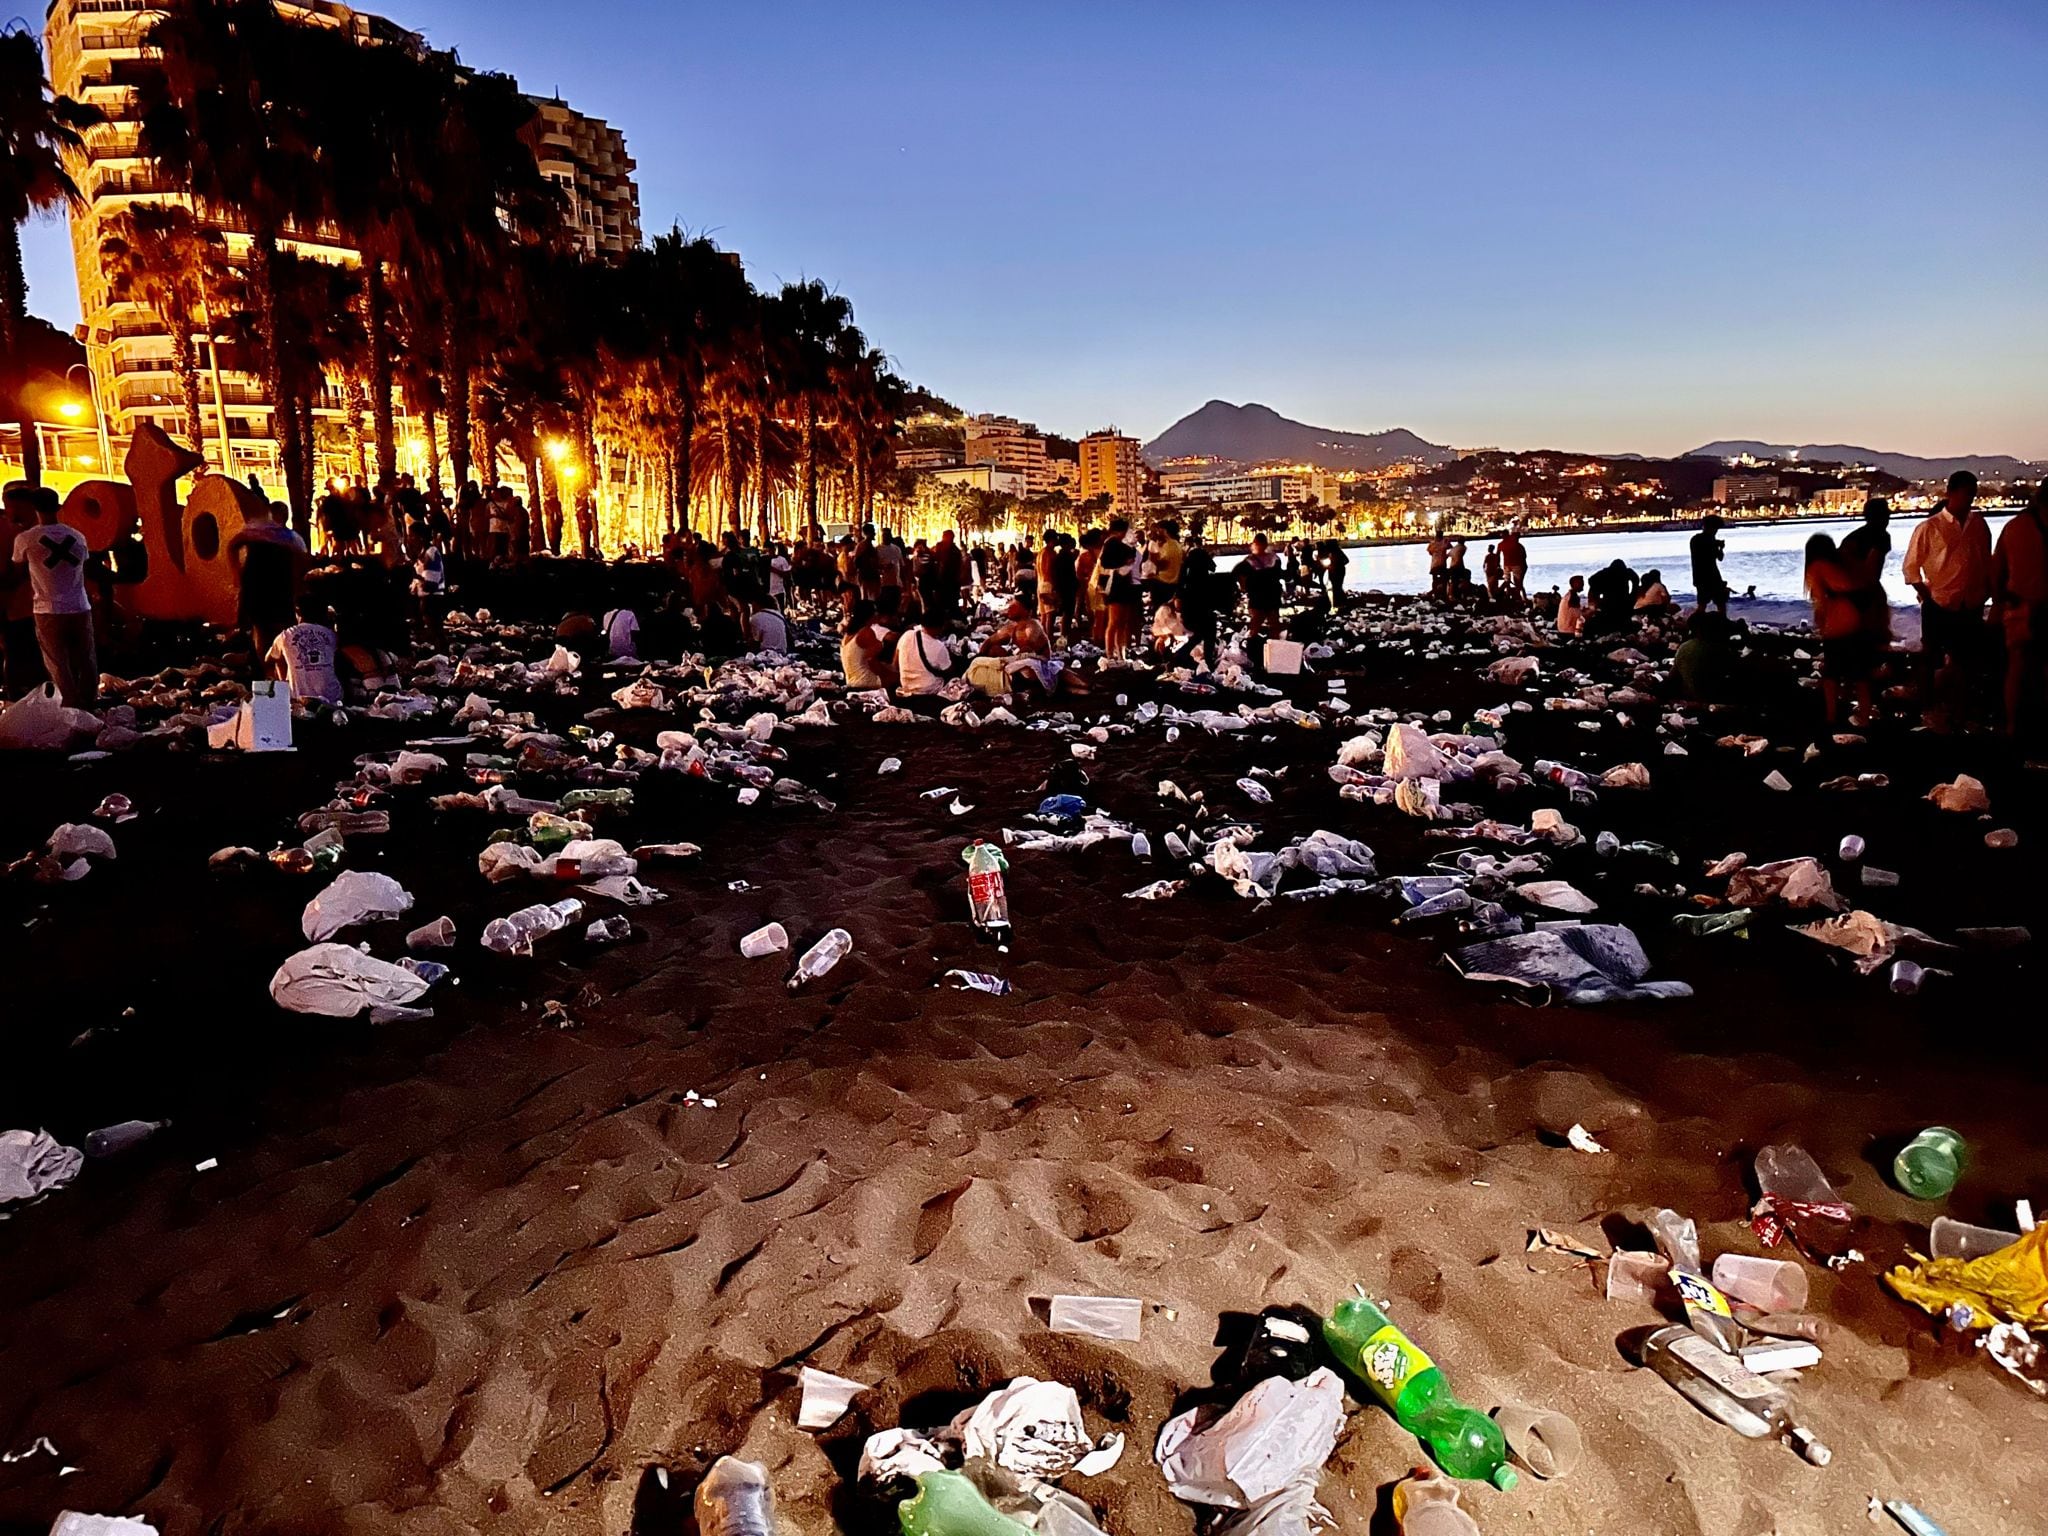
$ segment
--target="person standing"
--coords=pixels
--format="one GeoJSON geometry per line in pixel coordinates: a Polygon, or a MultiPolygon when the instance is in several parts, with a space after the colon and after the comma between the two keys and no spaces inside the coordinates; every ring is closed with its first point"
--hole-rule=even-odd
{"type": "Polygon", "coordinates": [[[1499,548],[1505,586],[1510,597],[1518,604],[1526,604],[1528,600],[1526,586],[1528,555],[1521,533],[1520,524],[1511,526],[1500,542],[1499,548]]]}
{"type": "Polygon", "coordinates": [[[1978,663],[1983,644],[1983,608],[1992,586],[1992,543],[1987,522],[1974,506],[1977,484],[1974,474],[1959,470],[1950,476],[1942,506],[1922,521],[1908,540],[1902,574],[1922,601],[1922,664],[1939,691],[1952,691],[1954,685],[1942,679],[1969,673],[1978,663]]]}
{"type": "Polygon", "coordinates": [[[2003,631],[2006,649],[2004,696],[2006,733],[2018,737],[2023,726],[2030,726],[2041,701],[2044,667],[2048,665],[2048,483],[2038,486],[2025,509],[2009,521],[1998,537],[1993,560],[1993,609],[2003,631]]]}
{"type": "Polygon", "coordinates": [[[1560,599],[1556,616],[1556,622],[1559,633],[1564,636],[1577,636],[1585,629],[1587,613],[1584,576],[1577,574],[1570,576],[1568,589],[1560,599]]]}
{"type": "Polygon", "coordinates": [[[14,540],[11,565],[25,569],[31,589],[34,626],[45,672],[69,708],[90,709],[98,694],[98,673],[92,602],[86,582],[86,564],[90,551],[85,535],[61,521],[61,504],[54,489],[39,487],[32,492],[37,525],[21,531],[14,540]]]}
{"type": "Polygon", "coordinates": [[[1804,584],[1813,606],[1813,629],[1821,641],[1823,690],[1828,724],[1839,724],[1842,695],[1846,690],[1858,703],[1853,718],[1860,726],[1872,717],[1871,676],[1875,662],[1875,645],[1856,600],[1856,578],[1843,563],[1834,540],[1823,532],[1810,537],[1805,548],[1804,584]]]}
{"type": "Polygon", "coordinates": [[[35,627],[32,586],[25,572],[15,571],[10,552],[19,536],[37,526],[34,489],[22,481],[7,485],[4,494],[4,513],[0,513],[0,547],[10,551],[9,559],[0,562],[0,588],[5,588],[4,668],[4,698],[11,701],[25,695],[45,679],[35,627]]]}
{"type": "Polygon", "coordinates": [[[1103,594],[1105,627],[1102,645],[1108,658],[1125,658],[1136,630],[1142,607],[1143,593],[1138,581],[1138,549],[1130,542],[1128,520],[1118,516],[1112,519],[1098,562],[1096,581],[1103,594]]]}
{"type": "MultiPolygon", "coordinates": [[[[1251,550],[1240,561],[1237,570],[1239,584],[1244,593],[1249,613],[1248,642],[1278,635],[1285,582],[1285,572],[1281,557],[1270,549],[1269,540],[1263,532],[1254,535],[1251,550]]],[[[1262,653],[1254,650],[1255,663],[1262,664],[1262,653]]]]}
{"type": "Polygon", "coordinates": [[[238,576],[238,626],[249,632],[257,658],[267,657],[279,633],[296,623],[299,592],[310,558],[304,541],[277,516],[281,508],[267,502],[262,515],[249,517],[229,542],[228,557],[238,576]]]}
{"type": "Polygon", "coordinates": [[[1695,595],[1695,613],[1716,607],[1726,617],[1730,598],[1730,588],[1719,567],[1725,553],[1725,544],[1720,536],[1723,525],[1718,515],[1708,514],[1689,542],[1692,578],[1695,595]]]}

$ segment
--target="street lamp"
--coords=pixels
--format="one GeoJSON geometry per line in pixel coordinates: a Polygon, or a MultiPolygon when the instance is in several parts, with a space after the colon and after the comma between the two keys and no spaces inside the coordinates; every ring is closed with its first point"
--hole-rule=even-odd
{"type": "MultiPolygon", "coordinates": [[[[88,365],[74,362],[66,371],[67,381],[75,371],[84,373],[98,440],[100,465],[110,469],[113,461],[107,424],[98,393],[96,376],[88,365]]],[[[81,413],[76,400],[65,402],[59,411],[69,419],[76,419],[81,413]]]]}

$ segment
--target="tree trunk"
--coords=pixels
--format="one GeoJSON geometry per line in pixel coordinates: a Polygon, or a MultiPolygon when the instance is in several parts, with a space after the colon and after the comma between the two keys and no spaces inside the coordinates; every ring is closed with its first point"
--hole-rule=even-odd
{"type": "Polygon", "coordinates": [[[19,367],[23,322],[26,316],[26,285],[18,228],[10,219],[0,217],[0,406],[4,406],[19,423],[24,477],[29,486],[40,486],[42,475],[41,448],[26,399],[26,367],[19,367]]]}
{"type": "Polygon", "coordinates": [[[437,414],[431,405],[423,404],[422,417],[427,466],[427,485],[424,492],[430,500],[442,499],[441,454],[437,414]]]}
{"type": "Polygon", "coordinates": [[[174,369],[178,379],[185,421],[185,434],[192,449],[203,454],[205,448],[199,391],[199,371],[196,351],[189,328],[189,315],[182,325],[172,324],[170,336],[174,369]]]}
{"type": "Polygon", "coordinates": [[[695,425],[695,406],[693,400],[686,402],[682,411],[679,435],[673,458],[670,494],[670,520],[671,530],[693,528],[692,489],[693,465],[692,460],[695,425]]]}
{"type": "Polygon", "coordinates": [[[209,371],[217,416],[219,467],[222,474],[232,474],[231,430],[219,364],[218,335],[214,319],[209,312],[207,318],[209,371]]]}
{"type": "Polygon", "coordinates": [[[348,412],[348,439],[355,477],[358,483],[367,487],[370,482],[369,446],[366,439],[364,419],[370,404],[367,387],[361,375],[352,370],[344,375],[342,389],[348,412]]]}
{"type": "Polygon", "coordinates": [[[392,486],[397,477],[397,451],[393,405],[393,371],[388,332],[389,299],[381,261],[372,259],[365,261],[365,290],[370,369],[368,385],[371,396],[377,477],[379,486],[392,486]]]}
{"type": "Polygon", "coordinates": [[[818,410],[815,396],[806,390],[802,451],[803,456],[802,495],[804,526],[801,531],[805,540],[811,536],[811,530],[818,524],[819,498],[817,451],[818,410]]]}
{"type": "Polygon", "coordinates": [[[476,425],[478,470],[486,489],[498,481],[498,462],[501,443],[495,413],[486,403],[473,410],[476,425]]]}
{"type": "Polygon", "coordinates": [[[765,549],[771,537],[770,510],[771,483],[768,471],[765,434],[766,411],[765,406],[755,415],[753,437],[754,476],[756,491],[756,511],[757,537],[760,547],[765,549]]]}
{"type": "Polygon", "coordinates": [[[741,504],[741,483],[738,472],[733,423],[729,412],[722,412],[720,425],[722,465],[727,505],[727,520],[730,531],[737,532],[743,527],[741,504]]]}
{"type": "Polygon", "coordinates": [[[310,539],[312,519],[309,475],[300,475],[301,467],[310,469],[310,456],[301,449],[301,420],[286,384],[284,364],[278,334],[276,301],[280,251],[276,229],[266,225],[256,228],[253,242],[257,258],[252,283],[257,337],[264,370],[264,392],[271,403],[272,435],[277,449],[294,529],[303,538],[310,539]],[[307,494],[301,497],[300,484],[308,486],[307,494]]]}
{"type": "Polygon", "coordinates": [[[445,391],[448,413],[450,458],[457,497],[472,478],[470,388],[468,363],[455,322],[451,318],[447,325],[444,345],[446,369],[445,391]]]}
{"type": "Polygon", "coordinates": [[[556,475],[551,473],[537,438],[532,444],[528,472],[532,479],[533,493],[533,513],[538,522],[542,540],[551,546],[558,541],[561,518],[559,491],[556,475]]]}

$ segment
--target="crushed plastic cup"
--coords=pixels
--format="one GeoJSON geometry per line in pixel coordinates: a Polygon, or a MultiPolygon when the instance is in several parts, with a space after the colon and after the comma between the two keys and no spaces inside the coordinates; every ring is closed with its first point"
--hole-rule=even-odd
{"type": "Polygon", "coordinates": [[[445,915],[437,919],[414,929],[406,937],[406,947],[414,950],[451,947],[456,941],[457,931],[453,918],[445,915]]]}
{"type": "Polygon", "coordinates": [[[1604,1293],[1608,1300],[1653,1300],[1667,1281],[1671,1262],[1662,1254],[1617,1249],[1608,1259],[1604,1293]]]}
{"type": "Polygon", "coordinates": [[[750,959],[757,959],[788,950],[790,941],[785,928],[780,923],[772,922],[747,934],[741,939],[739,948],[742,955],[750,959]]]}
{"type": "MultiPolygon", "coordinates": [[[[2022,1234],[1978,1226],[1943,1216],[1935,1219],[1930,1227],[1928,1253],[1931,1258],[1975,1259],[2001,1250],[2019,1241],[2022,1234]]],[[[87,1150],[91,1152],[90,1137],[87,1150]]]]}
{"type": "Polygon", "coordinates": [[[1733,1300],[1745,1303],[1764,1312],[1796,1312],[1804,1310],[1809,1295],[1808,1275],[1799,1263],[1735,1254],[1722,1254],[1713,1262],[1712,1277],[1714,1285],[1733,1300]]]}
{"type": "Polygon", "coordinates": [[[587,944],[600,947],[625,941],[632,937],[634,931],[630,922],[624,915],[614,915],[607,918],[591,922],[585,929],[584,939],[587,944]]]}

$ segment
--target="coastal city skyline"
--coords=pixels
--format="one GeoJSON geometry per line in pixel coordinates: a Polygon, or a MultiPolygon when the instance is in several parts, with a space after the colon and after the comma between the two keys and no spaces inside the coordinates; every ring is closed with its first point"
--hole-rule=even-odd
{"type": "MultiPolygon", "coordinates": [[[[628,5],[609,12],[607,32],[647,22],[631,52],[576,33],[541,6],[420,0],[377,9],[434,42],[617,126],[637,164],[646,233],[677,223],[741,250],[759,282],[815,277],[858,300],[860,322],[908,377],[971,410],[1010,413],[1075,437],[1113,421],[1147,441],[1208,397],[1268,400],[1288,416],[1350,430],[1408,427],[1437,443],[1673,454],[1717,438],[1850,442],[1899,453],[2048,455],[2048,412],[2034,358],[2048,342],[2048,308],[2036,279],[2048,224],[2017,192],[2048,142],[2048,125],[2022,78],[2045,22],[2020,6],[1985,6],[1930,33],[1909,7],[1817,8],[1795,22],[1725,8],[1691,18],[1683,39],[1638,19],[1622,34],[1580,6],[1547,7],[1538,21],[1485,7],[1460,26],[1346,19],[1297,8],[1250,23],[1219,10],[1127,8],[1090,24],[1101,53],[1145,60],[1112,87],[1078,66],[1079,17],[1055,6],[998,50],[885,13],[853,20],[802,5],[777,15],[691,13],[682,27],[628,5]],[[1682,45],[1685,71],[1667,79],[1649,61],[1682,45]],[[1204,114],[1216,91],[1259,110],[1204,114]],[[1945,95],[1968,79],[1968,111],[1943,113],[1945,95]]],[[[70,246],[61,218],[25,230],[31,309],[67,326],[79,313],[70,246]]]]}

